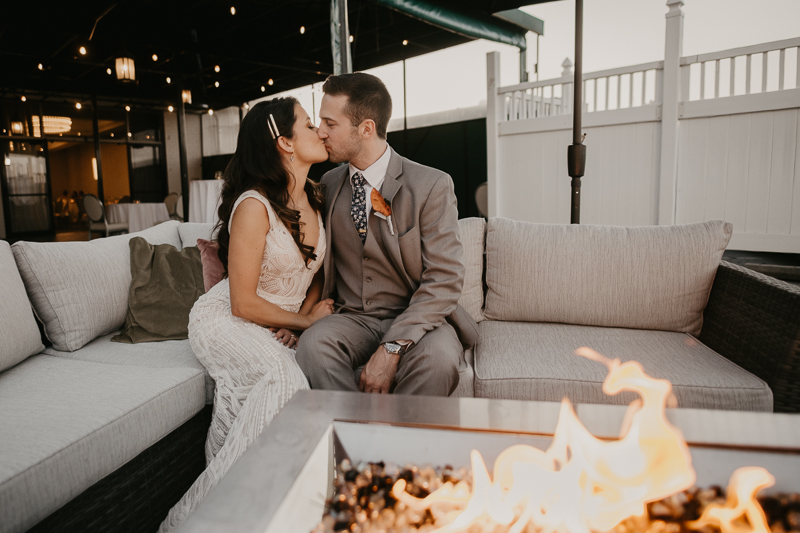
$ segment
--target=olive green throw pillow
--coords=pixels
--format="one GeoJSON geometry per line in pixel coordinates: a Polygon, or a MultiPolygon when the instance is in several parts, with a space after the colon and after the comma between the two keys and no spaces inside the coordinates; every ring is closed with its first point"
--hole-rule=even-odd
{"type": "Polygon", "coordinates": [[[144,238],[136,237],[129,240],[132,281],[130,286],[128,313],[121,333],[113,337],[112,342],[135,343],[168,340],[187,339],[189,314],[193,305],[204,292],[204,284],[200,250],[196,247],[189,247],[179,250],[168,244],[151,245],[144,238]]]}

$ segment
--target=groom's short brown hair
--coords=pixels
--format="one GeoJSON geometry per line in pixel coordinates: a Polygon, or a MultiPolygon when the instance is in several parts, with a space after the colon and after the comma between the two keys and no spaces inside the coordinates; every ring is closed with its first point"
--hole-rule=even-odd
{"type": "Polygon", "coordinates": [[[380,79],[372,75],[360,72],[356,73],[329,76],[323,86],[323,92],[332,96],[345,95],[349,99],[344,111],[353,125],[357,126],[366,119],[371,119],[375,122],[377,135],[382,139],[386,139],[387,130],[392,111],[392,103],[390,95],[386,87],[380,79]]]}

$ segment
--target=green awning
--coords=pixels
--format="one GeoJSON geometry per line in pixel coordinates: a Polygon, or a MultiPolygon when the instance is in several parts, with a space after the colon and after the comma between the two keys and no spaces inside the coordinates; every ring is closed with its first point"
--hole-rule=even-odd
{"type": "Polygon", "coordinates": [[[521,50],[526,50],[527,46],[525,35],[527,31],[512,24],[486,16],[459,11],[420,0],[375,0],[377,3],[433,25],[464,36],[477,39],[484,39],[517,47],[521,50]]]}

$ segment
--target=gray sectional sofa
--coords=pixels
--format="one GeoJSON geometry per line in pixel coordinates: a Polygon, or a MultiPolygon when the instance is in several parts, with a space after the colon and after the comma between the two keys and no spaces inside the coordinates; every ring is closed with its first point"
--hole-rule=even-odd
{"type": "MultiPolygon", "coordinates": [[[[559,402],[566,395],[576,402],[627,403],[631,398],[605,396],[600,389],[605,367],[573,355],[575,349],[586,344],[611,357],[639,360],[650,374],[672,380],[680,407],[799,412],[800,289],[719,261],[730,235],[730,224],[719,222],[664,228],[573,227],[526,224],[503,219],[466,219],[459,222],[467,270],[461,304],[478,322],[479,340],[476,348],[466,354],[456,395],[559,402]]],[[[153,244],[168,243],[178,248],[195,245],[197,238],[210,238],[211,224],[181,224],[171,221],[139,233],[79,243],[17,243],[12,247],[0,240],[0,532],[94,529],[152,531],[204,467],[203,444],[209,421],[213,385],[185,340],[131,345],[109,342],[125,320],[130,274],[128,239],[137,234],[153,244]],[[33,311],[40,320],[51,346],[44,347],[33,311]]]]}

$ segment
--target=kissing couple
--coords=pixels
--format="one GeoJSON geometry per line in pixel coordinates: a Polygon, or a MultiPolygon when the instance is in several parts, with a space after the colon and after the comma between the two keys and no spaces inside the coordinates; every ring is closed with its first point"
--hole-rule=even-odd
{"type": "Polygon", "coordinates": [[[227,276],[196,302],[190,315],[189,338],[193,351],[215,381],[213,416],[206,443],[207,468],[161,525],[160,532],[170,531],[183,521],[298,390],[310,388],[359,392],[447,396],[455,392],[464,363],[464,350],[474,345],[478,326],[459,304],[465,272],[453,180],[447,173],[415,163],[397,154],[385,141],[393,106],[387,88],[378,78],[362,72],[329,77],[324,84],[318,128],[295,98],[279,98],[255,104],[241,122],[236,151],[225,172],[218,223],[219,256],[227,276]],[[326,161],[345,163],[323,175],[320,185],[307,178],[311,165],[326,161]]]}

